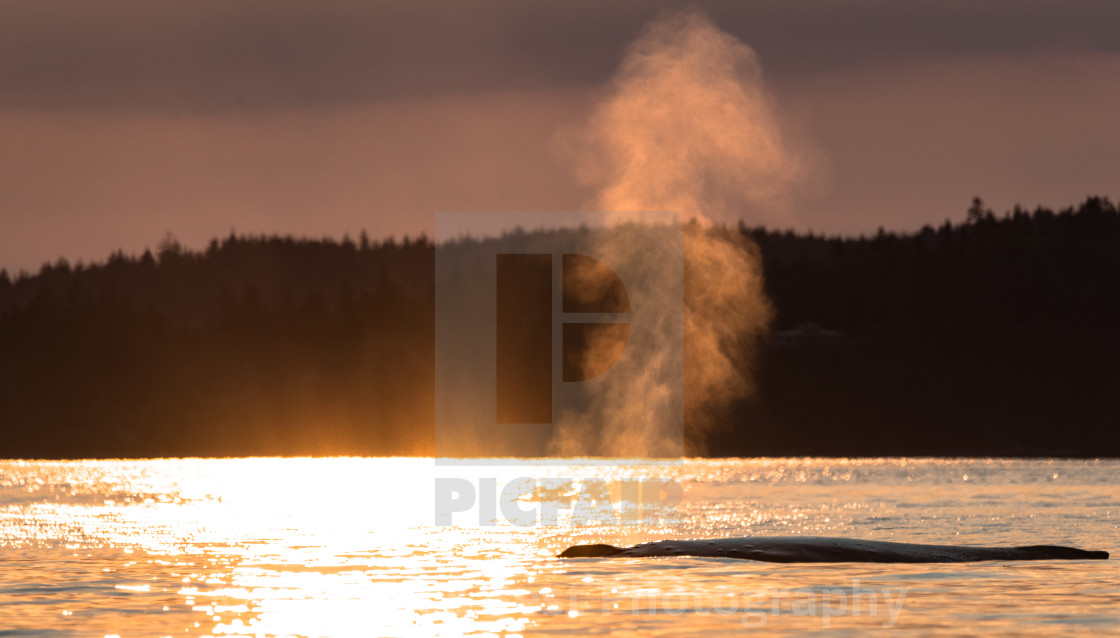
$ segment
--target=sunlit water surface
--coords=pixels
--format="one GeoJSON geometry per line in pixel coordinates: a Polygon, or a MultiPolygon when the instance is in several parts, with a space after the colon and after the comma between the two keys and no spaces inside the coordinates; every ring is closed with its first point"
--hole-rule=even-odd
{"type": "MultiPolygon", "coordinates": [[[[976,544],[1065,544],[1115,552],[1120,510],[1119,462],[1051,460],[811,459],[695,460],[655,467],[614,464],[439,467],[430,459],[265,459],[36,462],[0,462],[0,635],[119,636],[324,636],[609,634],[680,635],[840,633],[859,636],[872,630],[900,633],[1007,634],[1120,633],[1120,562],[1112,561],[993,562],[943,565],[773,564],[727,559],[558,559],[554,555],[575,541],[629,544],[653,539],[772,535],[823,535],[917,542],[976,544]],[[516,478],[573,480],[570,507],[560,511],[555,525],[515,525],[501,514],[479,526],[480,496],[471,510],[454,514],[453,525],[435,525],[435,477],[464,477],[482,493],[517,484],[516,478]],[[627,511],[623,482],[633,479],[671,481],[683,486],[683,500],[656,521],[627,511]],[[615,499],[579,512],[582,480],[605,479],[615,499]]],[[[518,509],[531,512],[558,493],[516,495],[518,509]]]]}

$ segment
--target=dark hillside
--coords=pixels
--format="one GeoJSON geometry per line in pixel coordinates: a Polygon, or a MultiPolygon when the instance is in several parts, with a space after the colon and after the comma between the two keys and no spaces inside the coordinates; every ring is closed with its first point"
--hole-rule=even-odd
{"type": "MultiPolygon", "coordinates": [[[[187,251],[168,238],[154,254],[112,256],[106,263],[87,266],[52,263],[33,276],[0,274],[0,457],[78,457],[309,454],[430,454],[433,411],[433,246],[425,239],[381,243],[231,236],[200,252],[187,251]]],[[[1120,455],[1120,212],[1106,199],[1090,198],[1078,207],[1059,211],[1017,209],[999,217],[977,200],[963,223],[863,238],[834,238],[745,228],[712,232],[747,232],[761,247],[768,292],[776,308],[775,332],[756,365],[759,393],[732,406],[705,450],[713,455],[1120,455]]]]}

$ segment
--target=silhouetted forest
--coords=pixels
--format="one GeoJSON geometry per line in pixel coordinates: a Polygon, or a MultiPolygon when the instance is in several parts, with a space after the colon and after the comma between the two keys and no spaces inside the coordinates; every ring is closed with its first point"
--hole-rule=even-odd
{"type": "Polygon", "coordinates": [[[759,363],[759,396],[736,407],[734,424],[709,444],[719,454],[1119,456],[1120,444],[1120,214],[1109,200],[1095,197],[1063,211],[1014,209],[999,217],[976,198],[963,223],[924,228],[913,234],[880,233],[872,237],[841,239],[749,230],[762,250],[767,290],[777,309],[777,331],[809,321],[843,336],[787,346],[775,339],[759,363]]]}
{"type": "MultiPolygon", "coordinates": [[[[364,236],[358,241],[229,236],[198,252],[185,250],[171,237],[140,257],[115,253],[104,264],[47,264],[36,274],[0,275],[0,457],[48,458],[316,454],[430,454],[433,443],[434,248],[427,239],[371,242],[364,236]]],[[[964,221],[908,233],[846,239],[749,228],[711,230],[751,235],[762,251],[767,290],[776,310],[774,333],[754,365],[759,393],[731,405],[704,449],[711,455],[1019,455],[1120,456],[1120,212],[1108,199],[1094,198],[1062,211],[1015,209],[999,216],[975,199],[964,221]]]]}
{"type": "Polygon", "coordinates": [[[431,452],[433,426],[433,246],[425,239],[398,243],[342,242],[230,236],[199,253],[185,251],[171,238],[138,258],[115,253],[105,264],[86,267],[57,263],[12,283],[0,275],[0,457],[195,456],[355,454],[409,454],[431,452]]]}

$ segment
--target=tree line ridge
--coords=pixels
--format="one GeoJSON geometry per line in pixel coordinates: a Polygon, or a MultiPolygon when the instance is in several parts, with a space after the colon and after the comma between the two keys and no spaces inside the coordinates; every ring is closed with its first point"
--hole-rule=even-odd
{"type": "MultiPolygon", "coordinates": [[[[0,458],[41,458],[343,454],[384,455],[430,454],[433,428],[434,245],[425,237],[371,242],[364,233],[357,242],[231,235],[199,251],[187,250],[170,237],[138,257],[117,252],[103,263],[71,265],[62,259],[33,274],[0,273],[0,458]]],[[[757,392],[728,406],[717,431],[690,451],[709,455],[1120,455],[1120,415],[1114,399],[1120,380],[1120,212],[1108,198],[1092,197],[1062,210],[1015,208],[999,216],[975,199],[962,221],[905,233],[880,231],[869,237],[840,237],[740,226],[706,231],[748,235],[761,250],[767,292],[775,308],[774,335],[816,326],[836,339],[772,339],[753,363],[757,392]]]]}

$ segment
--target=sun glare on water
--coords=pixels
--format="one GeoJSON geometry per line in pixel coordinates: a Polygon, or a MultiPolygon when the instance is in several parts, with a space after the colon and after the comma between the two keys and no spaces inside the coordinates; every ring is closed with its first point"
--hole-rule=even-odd
{"type": "MultiPolygon", "coordinates": [[[[430,459],[290,458],[250,458],[135,461],[11,462],[3,474],[6,505],[0,520],[1,542],[32,558],[65,550],[73,564],[119,580],[114,595],[148,599],[159,610],[147,618],[130,620],[139,630],[165,628],[182,618],[176,632],[222,635],[460,635],[479,631],[507,633],[524,627],[528,615],[548,607],[532,584],[547,570],[561,568],[550,559],[575,537],[567,527],[516,526],[500,517],[482,523],[466,514],[451,526],[434,526],[433,482],[438,475],[494,477],[497,484],[511,483],[526,473],[524,468],[479,466],[440,469],[430,459]]],[[[50,622],[95,627],[103,620],[109,632],[113,621],[87,609],[79,617],[60,609],[50,622]]],[[[596,474],[618,479],[644,470],[599,467],[596,474]]],[[[537,495],[529,488],[513,497],[522,509],[531,506],[537,495]]],[[[533,475],[566,475],[570,468],[531,467],[533,475]]]]}
{"type": "MultiPolygon", "coordinates": [[[[8,500],[23,499],[17,509],[6,508],[1,531],[4,544],[30,552],[69,548],[76,563],[98,564],[111,553],[132,554],[123,567],[145,563],[154,576],[114,586],[120,595],[163,598],[165,611],[200,618],[179,629],[219,635],[369,635],[373,628],[396,635],[415,628],[422,615],[453,633],[464,601],[440,585],[450,567],[442,552],[460,554],[485,551],[469,533],[432,529],[432,461],[428,459],[260,459],[229,460],[101,461],[35,464],[49,475],[32,477],[32,485],[19,485],[21,470],[31,464],[13,463],[4,475],[8,500]]],[[[495,590],[508,591],[520,575],[516,561],[481,560],[474,567],[495,590]]],[[[518,605],[496,598],[482,601],[475,615],[509,616],[518,605]]],[[[500,553],[510,556],[525,555],[525,546],[505,547],[500,553]]],[[[59,621],[81,621],[59,612],[59,621]]],[[[119,571],[119,566],[102,568],[108,573],[119,571]]]]}
{"type": "Polygon", "coordinates": [[[0,461],[0,546],[5,564],[0,582],[0,628],[35,635],[50,631],[69,636],[438,636],[608,632],[627,636],[647,630],[698,636],[735,630],[791,635],[833,626],[859,630],[892,625],[949,630],[965,621],[977,633],[1038,627],[1040,635],[1055,622],[1120,627],[1113,561],[1070,561],[1024,565],[788,565],[719,559],[557,559],[556,553],[575,543],[631,544],[665,538],[710,538],[751,535],[813,535],[958,544],[1068,544],[1110,550],[1116,530],[1115,462],[963,459],[691,459],[661,465],[596,462],[441,465],[429,458],[252,458],[116,461],[0,461]],[[629,518],[625,484],[667,478],[683,487],[683,499],[672,516],[629,518]],[[451,525],[437,525],[437,480],[450,478],[473,486],[475,507],[457,507],[451,525]],[[543,512],[548,498],[570,504],[551,525],[509,519],[511,511],[543,512]],[[879,607],[821,609],[828,596],[871,595],[879,607]],[[606,500],[614,512],[602,517],[579,509],[588,494],[606,500]],[[1033,586],[1048,601],[1043,608],[1020,595],[1033,586]]]}

